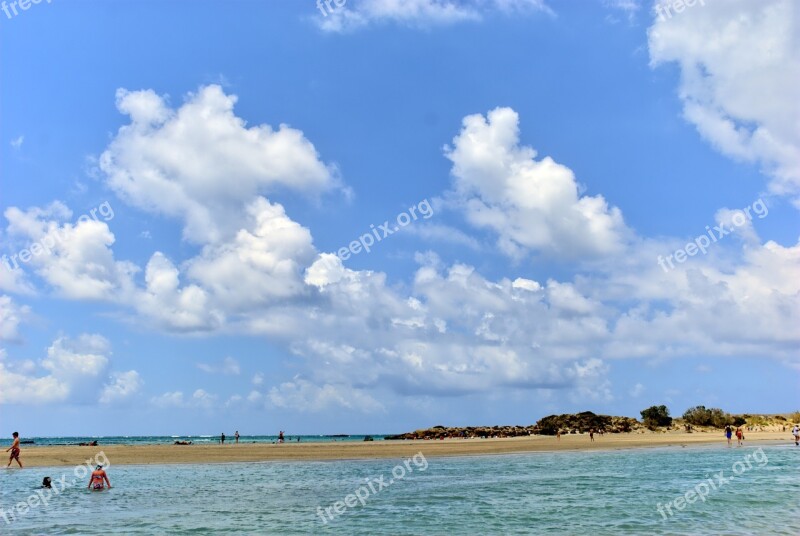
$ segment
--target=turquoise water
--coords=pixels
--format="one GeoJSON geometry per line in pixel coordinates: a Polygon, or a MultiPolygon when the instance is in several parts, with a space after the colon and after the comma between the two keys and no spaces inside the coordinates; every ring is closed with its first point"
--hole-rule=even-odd
{"type": "MultiPolygon", "coordinates": [[[[800,447],[782,446],[736,448],[709,447],[447,458],[424,458],[424,443],[421,456],[404,464],[398,459],[302,463],[296,462],[245,463],[209,465],[113,466],[108,471],[114,489],[99,493],[86,492],[84,479],[8,524],[0,516],[0,534],[217,534],[227,531],[244,534],[457,534],[704,535],[719,534],[754,535],[800,535],[800,447]],[[674,501],[721,471],[735,479],[680,510],[673,508],[672,516],[658,514],[657,505],[674,501]],[[360,488],[367,491],[363,506],[353,498],[354,506],[324,523],[318,514],[360,488]],[[375,481],[381,477],[393,483],[383,489],[375,481]],[[743,464],[749,453],[750,468],[743,464]],[[377,492],[368,491],[369,482],[377,492]]],[[[43,476],[74,478],[72,468],[40,468],[0,471],[0,507],[6,512],[14,503],[27,499],[43,476]]]]}

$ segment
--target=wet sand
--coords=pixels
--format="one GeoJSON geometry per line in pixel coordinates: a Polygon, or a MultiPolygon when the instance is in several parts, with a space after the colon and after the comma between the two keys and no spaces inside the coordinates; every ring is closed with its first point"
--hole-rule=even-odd
{"type": "MultiPolygon", "coordinates": [[[[247,443],[218,445],[100,445],[96,447],[62,446],[22,447],[21,458],[25,467],[57,466],[76,466],[102,451],[112,464],[222,463],[229,462],[281,461],[312,461],[358,459],[403,458],[422,452],[426,457],[506,454],[532,452],[567,451],[661,447],[676,447],[704,444],[725,445],[724,433],[698,432],[689,434],[685,432],[609,434],[598,436],[591,442],[588,435],[565,435],[558,439],[553,436],[536,436],[496,439],[466,439],[358,442],[260,444],[247,443]]],[[[745,446],[757,444],[793,444],[792,435],[788,432],[747,432],[745,446]]]]}

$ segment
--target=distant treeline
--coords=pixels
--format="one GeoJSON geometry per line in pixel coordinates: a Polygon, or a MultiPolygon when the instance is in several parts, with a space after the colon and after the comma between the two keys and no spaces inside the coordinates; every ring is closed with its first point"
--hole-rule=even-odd
{"type": "MultiPolygon", "coordinates": [[[[726,426],[741,426],[747,424],[749,415],[732,415],[718,408],[709,408],[699,405],[686,410],[682,417],[683,422],[689,425],[722,428],[726,426]]],[[[649,428],[666,427],[671,426],[673,419],[670,415],[669,409],[664,405],[650,407],[641,411],[642,421],[649,428]]],[[[788,422],[800,422],[800,412],[795,412],[789,416],[788,422]]],[[[775,420],[787,421],[786,417],[776,416],[775,420]]],[[[754,420],[764,420],[758,417],[754,420]]]]}

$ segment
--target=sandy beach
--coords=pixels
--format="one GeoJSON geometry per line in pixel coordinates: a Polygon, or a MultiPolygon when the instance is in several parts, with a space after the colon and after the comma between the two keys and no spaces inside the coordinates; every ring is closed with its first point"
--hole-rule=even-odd
{"type": "MultiPolygon", "coordinates": [[[[721,432],[687,433],[682,432],[660,433],[635,433],[598,436],[592,443],[587,435],[566,435],[557,440],[554,436],[537,436],[495,439],[467,439],[360,442],[261,444],[189,445],[114,445],[91,447],[67,446],[23,447],[21,458],[26,467],[57,466],[70,466],[82,464],[84,460],[102,451],[112,464],[162,464],[273,461],[312,461],[358,459],[403,458],[421,452],[427,457],[504,454],[535,452],[667,447],[676,447],[705,444],[724,444],[725,440],[721,432]]],[[[787,432],[748,432],[745,445],[792,443],[791,433],[787,432]]]]}

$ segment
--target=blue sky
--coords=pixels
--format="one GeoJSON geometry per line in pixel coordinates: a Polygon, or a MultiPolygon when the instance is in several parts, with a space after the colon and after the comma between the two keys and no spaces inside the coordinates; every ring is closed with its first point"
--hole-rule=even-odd
{"type": "Polygon", "coordinates": [[[232,433],[383,433],[441,424],[529,424],[546,414],[586,410],[635,416],[646,406],[665,403],[675,415],[698,403],[734,412],[795,411],[798,387],[800,119],[796,97],[800,68],[797,9],[790,1],[698,3],[661,20],[649,1],[562,2],[533,0],[351,0],[319,9],[313,2],[67,2],[38,3],[10,17],[0,12],[0,196],[4,265],[0,265],[0,392],[4,427],[30,435],[232,433]],[[343,261],[334,253],[413,207],[421,214],[404,228],[343,261]],[[732,232],[668,270],[657,263],[720,224],[732,232]],[[22,263],[19,255],[36,243],[53,246],[22,263]]]}

